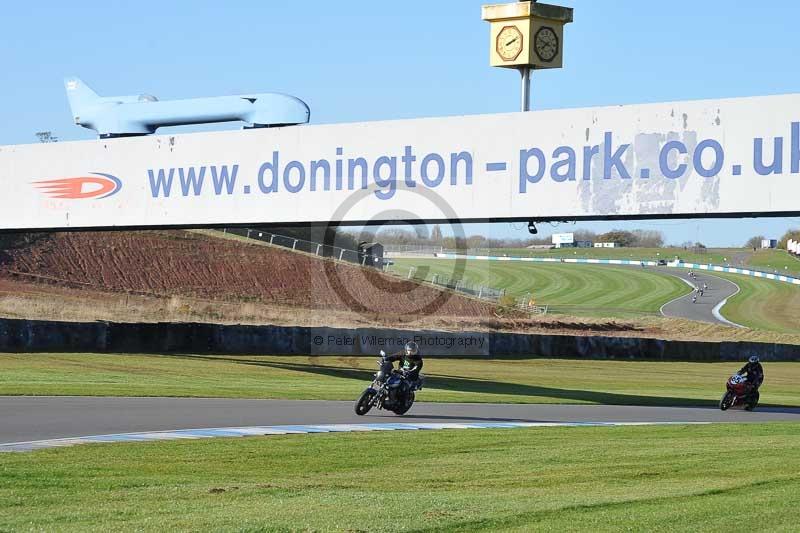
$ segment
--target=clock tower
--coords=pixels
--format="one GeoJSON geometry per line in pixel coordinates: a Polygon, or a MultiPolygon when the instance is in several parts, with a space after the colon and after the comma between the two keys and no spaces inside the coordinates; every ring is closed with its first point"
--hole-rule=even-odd
{"type": "Polygon", "coordinates": [[[563,64],[563,56],[564,26],[573,21],[573,9],[559,6],[539,3],[534,0],[505,4],[486,5],[482,7],[482,18],[490,23],[490,63],[492,67],[514,68],[519,69],[523,78],[523,111],[528,111],[530,75],[531,69],[544,69],[561,68],[563,64]]]}

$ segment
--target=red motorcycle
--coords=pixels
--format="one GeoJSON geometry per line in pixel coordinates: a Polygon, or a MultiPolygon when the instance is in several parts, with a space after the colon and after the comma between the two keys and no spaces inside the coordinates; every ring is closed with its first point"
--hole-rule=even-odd
{"type": "Polygon", "coordinates": [[[723,411],[738,405],[743,405],[745,410],[752,411],[757,406],[760,396],[757,388],[751,385],[746,378],[737,374],[735,374],[728,379],[726,386],[727,390],[720,401],[719,408],[723,411]]]}

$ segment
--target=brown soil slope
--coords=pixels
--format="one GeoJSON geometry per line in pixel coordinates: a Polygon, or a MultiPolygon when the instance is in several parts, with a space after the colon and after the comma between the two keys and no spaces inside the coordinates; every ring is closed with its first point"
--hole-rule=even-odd
{"type": "Polygon", "coordinates": [[[184,231],[150,231],[145,232],[87,232],[50,234],[22,248],[7,250],[0,260],[0,279],[52,284],[90,290],[169,297],[174,296],[251,302],[312,309],[346,310],[369,314],[492,317],[495,306],[382,274],[370,269],[326,260],[280,248],[237,242],[184,231]]]}

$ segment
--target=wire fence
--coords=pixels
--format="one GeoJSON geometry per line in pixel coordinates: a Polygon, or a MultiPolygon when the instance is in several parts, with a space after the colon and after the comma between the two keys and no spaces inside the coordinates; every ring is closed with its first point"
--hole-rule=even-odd
{"type": "Polygon", "coordinates": [[[339,247],[293,237],[275,234],[261,230],[244,228],[227,228],[220,231],[224,233],[235,235],[259,241],[273,245],[279,246],[325,258],[330,258],[341,261],[384,269],[386,263],[381,256],[365,253],[361,251],[339,247]]]}

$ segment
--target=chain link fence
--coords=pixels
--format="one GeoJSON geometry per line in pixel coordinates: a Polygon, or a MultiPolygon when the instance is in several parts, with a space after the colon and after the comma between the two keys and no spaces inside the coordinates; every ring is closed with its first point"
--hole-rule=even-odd
{"type": "Polygon", "coordinates": [[[367,266],[375,266],[382,269],[386,266],[386,262],[380,257],[359,251],[292,237],[275,234],[261,230],[244,228],[227,228],[220,231],[226,234],[236,235],[270,244],[287,248],[321,257],[367,266]]]}

